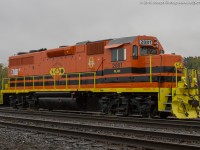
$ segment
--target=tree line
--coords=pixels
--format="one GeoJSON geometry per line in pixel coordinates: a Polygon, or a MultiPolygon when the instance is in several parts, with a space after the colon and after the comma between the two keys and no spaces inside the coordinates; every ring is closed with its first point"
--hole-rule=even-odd
{"type": "Polygon", "coordinates": [[[2,87],[2,80],[3,78],[7,78],[8,71],[8,67],[1,63],[0,64],[0,90],[2,87]]]}
{"type": "Polygon", "coordinates": [[[196,56],[194,57],[188,56],[190,57],[185,57],[183,58],[184,66],[189,69],[193,69],[200,70],[200,56],[196,56]]]}

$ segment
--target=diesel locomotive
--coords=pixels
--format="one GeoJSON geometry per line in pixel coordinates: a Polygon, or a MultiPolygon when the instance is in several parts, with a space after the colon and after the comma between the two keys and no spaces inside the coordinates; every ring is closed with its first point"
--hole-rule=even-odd
{"type": "Polygon", "coordinates": [[[97,41],[86,41],[67,46],[60,46],[59,48],[49,49],[30,50],[29,52],[20,52],[16,55],[9,57],[9,61],[8,78],[3,79],[2,84],[1,97],[0,102],[11,106],[15,108],[32,108],[37,109],[41,108],[50,110],[57,109],[64,110],[93,111],[102,112],[106,114],[125,115],[140,115],[144,117],[151,117],[158,116],[165,118],[171,115],[181,119],[192,118],[198,118],[200,110],[199,103],[199,92],[197,72],[194,70],[188,70],[183,65],[183,60],[180,55],[172,54],[166,54],[162,46],[156,37],[152,36],[133,36],[113,39],[108,39],[97,41]]]}

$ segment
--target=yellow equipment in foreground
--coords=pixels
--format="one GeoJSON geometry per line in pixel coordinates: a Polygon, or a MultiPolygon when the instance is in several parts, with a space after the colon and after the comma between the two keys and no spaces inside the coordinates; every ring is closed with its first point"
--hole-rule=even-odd
{"type": "MultiPolygon", "coordinates": [[[[176,88],[173,88],[172,91],[172,112],[176,117],[181,119],[190,118],[198,118],[200,109],[199,106],[199,92],[197,72],[196,70],[190,70],[184,69],[183,74],[184,72],[184,74],[179,82],[176,83],[176,88]]],[[[176,67],[177,73],[179,68],[176,67]]]]}
{"type": "Polygon", "coordinates": [[[200,114],[200,109],[199,104],[200,106],[198,78],[197,71],[192,69],[193,70],[188,70],[187,68],[183,68],[183,65],[180,63],[175,63],[176,79],[175,86],[171,88],[165,89],[161,89],[159,93],[158,108],[159,112],[164,114],[162,118],[166,118],[168,116],[167,113],[171,113],[173,115],[177,118],[182,119],[187,119],[198,118],[200,114]],[[178,79],[179,76],[179,81],[178,79]]]}

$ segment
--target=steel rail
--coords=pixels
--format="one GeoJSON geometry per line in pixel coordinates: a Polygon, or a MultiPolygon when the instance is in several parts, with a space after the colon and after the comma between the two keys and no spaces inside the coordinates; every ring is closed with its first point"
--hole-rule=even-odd
{"type": "Polygon", "coordinates": [[[152,127],[170,128],[181,129],[193,129],[200,130],[200,119],[199,121],[195,120],[179,120],[159,119],[143,118],[127,117],[107,116],[100,115],[82,114],[67,113],[40,111],[41,112],[35,111],[31,111],[4,109],[0,109],[0,113],[10,113],[27,115],[31,115],[31,116],[35,115],[47,117],[52,117],[66,119],[75,119],[82,120],[99,121],[115,123],[122,123],[130,125],[136,125],[152,127]]]}
{"type": "Polygon", "coordinates": [[[123,128],[108,126],[103,126],[87,124],[71,123],[62,122],[54,121],[50,121],[38,119],[30,119],[18,117],[14,117],[0,116],[1,119],[11,120],[18,121],[29,122],[33,123],[34,122],[38,124],[45,124],[47,125],[52,124],[53,126],[57,126],[79,128],[89,129],[98,130],[109,132],[110,131],[120,133],[133,134],[131,135],[137,134],[135,135],[140,134],[145,135],[162,137],[164,134],[165,138],[171,138],[175,139],[175,138],[180,140],[181,139],[183,140],[188,139],[196,141],[199,141],[200,137],[199,135],[185,134],[176,133],[166,132],[162,132],[145,130],[141,130],[129,128],[123,128]]]}
{"type": "Polygon", "coordinates": [[[200,147],[199,145],[182,144],[178,143],[171,143],[163,141],[156,141],[144,139],[139,139],[116,135],[110,135],[112,134],[107,135],[97,132],[99,133],[94,133],[88,130],[86,130],[87,132],[83,131],[79,131],[70,129],[65,129],[55,128],[55,126],[67,126],[71,126],[75,128],[81,128],[99,130],[116,132],[118,133],[120,132],[132,134],[152,135],[156,136],[174,138],[174,137],[179,138],[195,140],[199,140],[199,136],[185,135],[178,134],[172,133],[164,133],[152,131],[142,131],[130,129],[108,127],[89,125],[85,125],[68,123],[52,122],[51,121],[35,120],[22,118],[8,117],[3,117],[2,119],[6,118],[10,121],[8,122],[1,120],[0,119],[0,124],[6,126],[23,129],[28,129],[47,133],[45,132],[53,133],[61,135],[69,136],[69,135],[77,137],[83,137],[89,139],[101,140],[102,141],[128,145],[133,146],[139,146],[151,148],[168,149],[182,149],[186,150],[193,149],[199,149],[200,147]],[[52,127],[47,127],[39,126],[39,124],[53,124],[54,126],[52,127]],[[36,124],[32,125],[34,124],[29,125],[27,122],[31,122],[31,123],[35,122],[36,124]],[[21,122],[19,123],[10,122],[12,120],[17,121],[21,122]],[[26,123],[22,124],[22,121],[26,123]]]}

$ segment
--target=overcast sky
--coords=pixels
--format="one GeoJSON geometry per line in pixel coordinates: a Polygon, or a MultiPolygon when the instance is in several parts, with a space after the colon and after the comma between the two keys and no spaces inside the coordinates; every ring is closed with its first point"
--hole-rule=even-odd
{"type": "Polygon", "coordinates": [[[167,53],[175,52],[184,56],[199,56],[200,46],[200,1],[185,0],[184,2],[196,2],[196,5],[192,4],[171,4],[175,1],[165,0],[161,1],[157,0],[150,1],[140,0],[0,0],[0,63],[8,64],[8,57],[17,53],[42,48],[54,48],[63,45],[72,45],[77,42],[89,40],[92,41],[104,39],[140,35],[149,35],[156,36],[159,40],[167,53]],[[153,2],[157,4],[146,4],[149,2],[153,2]],[[159,4],[156,2],[164,2],[159,4]]]}

